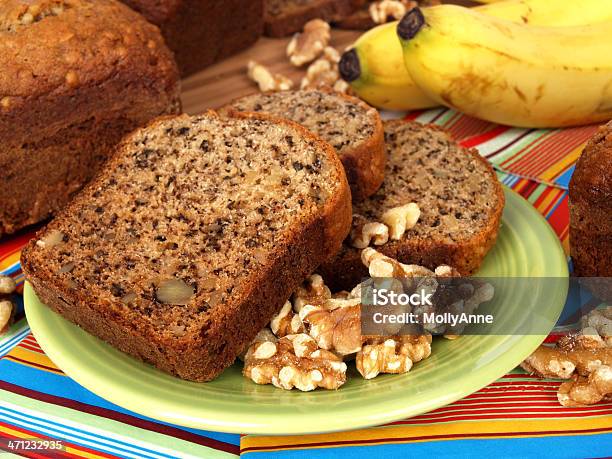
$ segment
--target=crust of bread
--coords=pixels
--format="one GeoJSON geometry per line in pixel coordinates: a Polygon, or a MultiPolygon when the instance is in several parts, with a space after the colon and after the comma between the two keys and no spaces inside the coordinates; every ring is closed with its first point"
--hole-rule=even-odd
{"type": "Polygon", "coordinates": [[[577,163],[576,168],[569,185],[570,234],[570,249],[575,275],[585,277],[612,277],[612,265],[610,261],[612,255],[612,122],[600,127],[589,141],[577,163]]]}
{"type": "Polygon", "coordinates": [[[302,30],[303,25],[311,19],[319,18],[328,22],[351,14],[363,4],[364,0],[316,0],[309,2],[300,9],[296,11],[273,16],[266,12],[265,19],[264,34],[270,37],[285,37],[302,30]]]}
{"type": "MultiPolygon", "coordinates": [[[[269,321],[299,284],[328,256],[338,250],[350,230],[351,218],[350,190],[342,167],[332,147],[300,126],[285,120],[276,120],[292,127],[319,144],[334,166],[333,175],[337,188],[323,208],[321,214],[308,224],[297,228],[284,244],[278,246],[278,251],[268,264],[251,278],[235,286],[236,295],[242,301],[211,309],[207,323],[199,333],[186,335],[172,340],[151,332],[145,325],[128,321],[108,305],[92,299],[86,290],[68,290],[57,282],[57,277],[45,267],[44,257],[37,257],[35,237],[23,250],[21,260],[24,272],[42,302],[61,315],[112,346],[160,369],[184,379],[201,382],[211,380],[222,372],[269,321]]],[[[90,191],[95,189],[97,180],[110,174],[117,159],[130,145],[131,136],[127,136],[108,165],[57,218],[70,218],[76,209],[87,201],[90,191]]],[[[239,116],[265,119],[271,118],[260,114],[244,114],[239,116]]],[[[162,117],[153,122],[151,127],[171,117],[162,117]]]]}
{"type": "Polygon", "coordinates": [[[159,27],[167,45],[174,53],[182,77],[189,76],[213,63],[245,49],[254,43],[263,34],[263,22],[264,0],[120,0],[124,3],[144,15],[146,19],[159,27]]]}
{"type": "MultiPolygon", "coordinates": [[[[475,158],[481,163],[496,185],[495,194],[500,205],[490,212],[487,225],[480,231],[461,243],[448,243],[440,241],[416,239],[405,239],[397,241],[391,241],[383,245],[374,247],[378,251],[403,263],[417,264],[433,269],[438,266],[444,264],[454,267],[464,276],[472,275],[479,269],[485,256],[496,242],[504,206],[505,200],[503,189],[497,178],[493,169],[489,162],[479,154],[477,150],[462,148],[465,152],[475,158]]],[[[368,276],[368,271],[361,261],[361,250],[351,247],[346,240],[339,253],[335,258],[319,267],[318,271],[332,290],[347,290],[352,288],[368,276]]],[[[426,125],[428,128],[446,132],[443,128],[435,125],[426,125]]],[[[407,121],[397,120],[391,123],[403,123],[407,121]]]]}
{"type": "MultiPolygon", "coordinates": [[[[385,168],[387,158],[384,137],[384,127],[377,110],[373,134],[366,140],[354,148],[350,149],[346,148],[339,156],[345,171],[351,191],[353,202],[359,202],[374,194],[380,187],[384,180],[385,168]]],[[[325,87],[317,90],[344,99],[352,104],[361,106],[369,110],[373,108],[359,98],[337,92],[330,88],[325,87]]],[[[237,98],[219,109],[220,113],[235,116],[241,112],[232,107],[241,99],[250,97],[259,93],[254,93],[237,98]]],[[[308,131],[315,135],[316,133],[308,131]]]]}
{"type": "Polygon", "coordinates": [[[17,25],[14,31],[0,30],[0,99],[4,100],[0,112],[0,197],[0,236],[17,231],[23,227],[44,220],[59,210],[94,174],[124,135],[162,114],[180,113],[180,82],[175,62],[158,29],[121,3],[107,0],[73,0],[63,3],[66,11],[54,17],[48,16],[31,25],[20,25],[18,18],[30,7],[48,8],[53,2],[6,0],[0,3],[0,20],[17,25]]]}
{"type": "MultiPolygon", "coordinates": [[[[372,136],[358,146],[350,150],[346,149],[342,152],[341,160],[346,172],[351,189],[354,202],[359,202],[374,194],[380,187],[384,181],[385,169],[387,158],[384,136],[384,127],[381,119],[378,115],[376,119],[376,124],[372,136]]],[[[342,97],[354,103],[370,107],[360,99],[347,95],[341,94],[342,97]]]]}

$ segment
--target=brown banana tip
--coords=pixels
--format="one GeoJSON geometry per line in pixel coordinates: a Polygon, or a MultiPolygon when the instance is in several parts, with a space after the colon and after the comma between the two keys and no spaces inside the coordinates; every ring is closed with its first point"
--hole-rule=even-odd
{"type": "Polygon", "coordinates": [[[409,40],[413,38],[421,29],[425,24],[425,19],[423,13],[419,7],[415,7],[406,13],[400,21],[397,27],[397,33],[400,38],[404,40],[409,40]]]}
{"type": "Polygon", "coordinates": [[[361,74],[361,69],[360,65],[359,58],[355,49],[351,49],[351,50],[344,52],[341,57],[339,64],[339,72],[342,79],[348,82],[351,82],[359,78],[361,74]]]}

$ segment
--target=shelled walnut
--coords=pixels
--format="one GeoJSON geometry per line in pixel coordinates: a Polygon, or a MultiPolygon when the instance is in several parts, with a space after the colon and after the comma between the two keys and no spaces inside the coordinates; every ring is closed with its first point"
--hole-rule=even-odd
{"type": "Polygon", "coordinates": [[[336,389],[343,385],[346,380],[346,374],[347,366],[339,357],[332,353],[318,348],[314,339],[305,334],[286,335],[275,343],[268,342],[262,343],[255,343],[249,350],[243,372],[246,377],[258,384],[270,384],[289,391],[294,387],[302,391],[310,391],[319,387],[327,389],[336,389]]]}
{"type": "Polygon", "coordinates": [[[292,300],[294,311],[299,313],[306,304],[318,305],[328,302],[326,301],[333,297],[329,289],[325,284],[321,276],[317,274],[313,274],[300,286],[292,296],[292,300]]]}
{"type": "Polygon", "coordinates": [[[411,369],[413,364],[431,356],[431,345],[432,339],[431,335],[424,335],[420,336],[410,335],[402,335],[404,336],[386,337],[373,337],[366,340],[362,350],[357,353],[356,360],[357,371],[366,379],[371,379],[382,373],[387,373],[398,374],[407,372],[411,369]]]}
{"type": "Polygon", "coordinates": [[[277,315],[273,317],[270,323],[270,327],[275,336],[281,338],[287,335],[301,333],[304,331],[304,326],[299,315],[293,312],[291,302],[287,301],[277,315]]]}
{"type": "Polygon", "coordinates": [[[15,306],[9,296],[16,290],[16,282],[9,276],[0,275],[0,335],[5,333],[11,325],[15,311],[15,306]]]}
{"type": "Polygon", "coordinates": [[[305,325],[308,333],[316,342],[320,348],[331,351],[343,356],[353,354],[361,349],[360,299],[335,300],[328,300],[335,302],[335,307],[330,307],[307,305],[300,310],[300,317],[305,325]]]}
{"type": "Polygon", "coordinates": [[[253,81],[258,84],[260,91],[265,92],[270,91],[290,90],[293,86],[293,81],[281,74],[274,74],[266,67],[252,60],[248,62],[247,69],[247,76],[253,81]]]}
{"type": "Polygon", "coordinates": [[[331,36],[329,24],[320,19],[313,19],[305,24],[301,33],[295,34],[288,44],[286,52],[292,64],[298,67],[315,60],[323,51],[329,43],[331,36]]]}
{"type": "Polygon", "coordinates": [[[576,333],[560,339],[556,346],[542,345],[520,365],[527,371],[542,377],[571,379],[559,386],[558,399],[561,404],[568,407],[590,405],[612,396],[612,348],[610,344],[610,329],[607,325],[612,312],[612,305],[605,308],[592,311],[582,319],[583,329],[576,333]]]}
{"type": "Polygon", "coordinates": [[[350,238],[352,246],[356,248],[361,249],[368,247],[370,244],[377,245],[382,245],[388,242],[389,238],[389,229],[385,224],[377,222],[367,222],[364,217],[357,214],[353,216],[353,223],[350,238]]]}

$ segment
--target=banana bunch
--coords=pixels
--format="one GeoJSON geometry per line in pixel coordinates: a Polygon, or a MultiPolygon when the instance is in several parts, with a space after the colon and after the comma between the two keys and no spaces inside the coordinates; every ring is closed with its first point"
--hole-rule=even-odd
{"type": "MultiPolygon", "coordinates": [[[[344,54],[340,63],[340,73],[345,80],[350,82],[353,89],[359,96],[374,106],[394,110],[408,110],[426,108],[438,105],[437,101],[428,96],[418,87],[405,68],[401,45],[398,40],[397,33],[398,22],[392,22],[374,28],[364,34],[356,41],[351,50],[344,54]]],[[[557,0],[506,0],[474,8],[474,10],[486,15],[524,24],[544,26],[573,26],[593,24],[612,20],[612,1],[604,0],[577,0],[561,2],[557,0]]]]}
{"type": "Polygon", "coordinates": [[[559,127],[592,123],[612,119],[612,22],[573,27],[547,27],[527,26],[492,17],[464,8],[452,5],[441,5],[425,10],[413,9],[399,22],[397,31],[401,41],[406,69],[418,86],[433,100],[473,116],[498,123],[524,127],[559,127]]]}

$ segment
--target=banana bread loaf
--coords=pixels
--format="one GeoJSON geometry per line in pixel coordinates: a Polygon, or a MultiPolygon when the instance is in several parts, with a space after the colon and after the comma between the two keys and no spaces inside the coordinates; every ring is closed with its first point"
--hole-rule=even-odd
{"type": "Polygon", "coordinates": [[[142,14],[151,22],[159,26],[167,44],[174,53],[182,76],[187,76],[221,59],[246,48],[255,42],[261,35],[263,31],[264,0],[120,0],[142,14]]]}
{"type": "Polygon", "coordinates": [[[301,31],[305,23],[312,19],[319,18],[328,22],[340,19],[351,14],[364,4],[366,0],[266,0],[265,5],[265,35],[272,37],[283,37],[301,31]]]}
{"type": "MultiPolygon", "coordinates": [[[[496,240],[505,199],[501,185],[489,163],[474,150],[462,148],[444,131],[437,127],[399,120],[383,122],[388,155],[385,180],[376,194],[353,206],[353,212],[361,218],[354,218],[354,226],[370,222],[382,222],[384,212],[415,202],[420,207],[420,214],[417,223],[396,241],[390,236],[386,243],[372,246],[378,251],[401,262],[421,265],[431,269],[443,264],[453,266],[464,276],[475,272],[496,240]]],[[[336,258],[326,263],[318,270],[332,290],[351,289],[369,273],[361,261],[361,250],[355,247],[352,238],[348,238],[336,258]]]]}
{"type": "Polygon", "coordinates": [[[176,66],[157,28],[124,5],[112,0],[3,0],[0,4],[0,191],[0,236],[45,219],[63,206],[92,176],[123,135],[159,115],[179,112],[179,81],[176,66]]]}
{"type": "Polygon", "coordinates": [[[257,93],[235,100],[221,111],[238,112],[244,111],[261,112],[289,119],[302,125],[332,145],[336,150],[344,166],[351,189],[353,201],[358,202],[375,193],[383,182],[386,157],[383,127],[378,111],[359,99],[329,90],[304,90],[257,93]]]}
{"type": "MultiPolygon", "coordinates": [[[[601,127],[588,143],[578,161],[569,186],[570,212],[570,248],[575,274],[582,277],[612,277],[612,121],[606,125],[601,127]]],[[[612,297],[609,293],[605,297],[612,297]]]]}
{"type": "Polygon", "coordinates": [[[127,137],[96,179],[23,250],[22,258],[24,272],[43,302],[66,318],[119,349],[182,378],[197,381],[209,381],[225,369],[267,323],[307,275],[339,248],[350,228],[351,212],[350,192],[342,166],[332,148],[297,124],[256,115],[222,119],[210,113],[198,116],[161,119],[127,137]]]}

